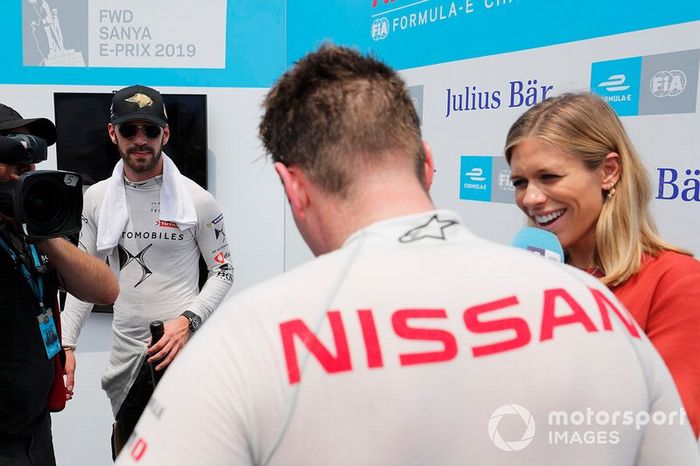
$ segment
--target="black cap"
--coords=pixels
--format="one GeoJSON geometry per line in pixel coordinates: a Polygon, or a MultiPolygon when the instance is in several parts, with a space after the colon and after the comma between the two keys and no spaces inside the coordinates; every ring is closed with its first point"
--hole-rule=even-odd
{"type": "Polygon", "coordinates": [[[167,123],[167,115],[161,94],[153,88],[140,85],[135,85],[121,89],[114,94],[110,111],[110,119],[112,124],[117,125],[132,120],[145,120],[154,123],[161,127],[165,127],[167,123]]]}
{"type": "Polygon", "coordinates": [[[45,139],[48,147],[56,142],[56,129],[54,123],[46,118],[37,118],[23,119],[21,115],[12,108],[0,103],[0,132],[6,133],[21,127],[27,127],[30,134],[45,139]]]}

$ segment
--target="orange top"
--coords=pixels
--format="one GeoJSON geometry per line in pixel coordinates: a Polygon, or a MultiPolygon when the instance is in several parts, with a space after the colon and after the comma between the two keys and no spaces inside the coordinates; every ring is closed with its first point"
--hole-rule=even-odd
{"type": "Polygon", "coordinates": [[[667,365],[676,384],[696,437],[700,434],[700,262],[689,256],[670,251],[664,251],[655,257],[645,256],[640,271],[623,284],[612,289],[614,293],[627,308],[647,335],[667,365]]]}

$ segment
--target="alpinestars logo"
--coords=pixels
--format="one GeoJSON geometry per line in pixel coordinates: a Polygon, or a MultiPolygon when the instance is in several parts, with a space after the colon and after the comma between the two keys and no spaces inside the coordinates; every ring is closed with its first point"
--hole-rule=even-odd
{"type": "Polygon", "coordinates": [[[142,271],[142,275],[139,281],[134,286],[135,289],[153,273],[146,264],[144,258],[146,252],[150,249],[153,244],[151,243],[136,255],[133,254],[121,245],[118,246],[120,266],[120,270],[122,270],[134,260],[141,267],[142,271]]]}
{"type": "Polygon", "coordinates": [[[218,241],[220,237],[223,237],[222,241],[224,241],[226,237],[226,235],[223,229],[224,228],[220,229],[214,228],[216,241],[217,239],[218,241]]]}
{"type": "Polygon", "coordinates": [[[428,222],[418,227],[411,229],[399,238],[400,242],[405,243],[417,241],[421,239],[429,238],[445,240],[446,239],[444,230],[449,227],[457,223],[455,220],[442,220],[438,219],[437,215],[433,215],[428,222]]]}

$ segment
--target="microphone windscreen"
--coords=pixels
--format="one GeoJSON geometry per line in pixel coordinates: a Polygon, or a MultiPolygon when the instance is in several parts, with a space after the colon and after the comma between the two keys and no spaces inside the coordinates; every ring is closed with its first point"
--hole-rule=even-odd
{"type": "Polygon", "coordinates": [[[542,229],[531,227],[525,227],[516,234],[511,243],[512,246],[530,251],[549,259],[555,260],[560,262],[564,262],[564,254],[563,249],[556,235],[548,231],[542,229]]]}

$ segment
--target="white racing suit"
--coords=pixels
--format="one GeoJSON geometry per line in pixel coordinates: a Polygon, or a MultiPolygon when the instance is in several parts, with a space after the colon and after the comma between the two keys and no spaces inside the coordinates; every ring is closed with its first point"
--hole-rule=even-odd
{"type": "MultiPolygon", "coordinates": [[[[117,246],[106,256],[97,252],[96,243],[98,219],[108,180],[93,185],[84,193],[83,224],[80,235],[80,247],[92,255],[106,259],[119,280],[120,292],[114,307],[112,348],[108,367],[102,379],[102,385],[110,399],[115,417],[137,374],[146,354],[146,344],[150,339],[149,323],[155,320],[167,321],[176,318],[185,310],[190,310],[205,320],[212,314],[229,290],[233,280],[233,272],[221,211],[213,197],[191,180],[183,177],[194,204],[198,221],[196,226],[183,231],[174,223],[159,220],[162,175],[139,183],[125,182],[125,191],[129,218],[117,246]],[[201,291],[198,286],[200,252],[207,265],[208,277],[201,291]]],[[[75,347],[80,331],[88,316],[92,306],[69,295],[61,318],[64,347],[75,347]]]]}
{"type": "Polygon", "coordinates": [[[449,211],[436,211],[378,222],[353,234],[341,248],[227,300],[206,329],[197,336],[167,372],[116,464],[123,465],[378,465],[482,465],[679,466],[698,465],[698,450],[672,379],[658,354],[614,296],[599,282],[585,273],[526,252],[475,238],[449,211]],[[644,420],[658,411],[657,423],[644,420]]]}

